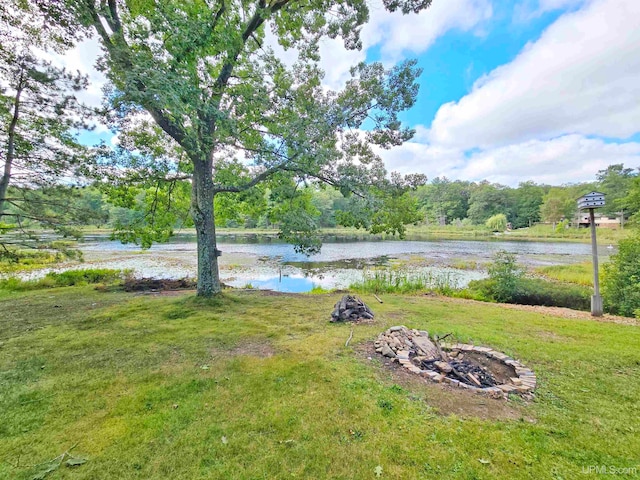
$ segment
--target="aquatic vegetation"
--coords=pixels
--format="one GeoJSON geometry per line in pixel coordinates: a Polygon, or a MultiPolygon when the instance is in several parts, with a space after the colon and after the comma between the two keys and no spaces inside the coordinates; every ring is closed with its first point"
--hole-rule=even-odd
{"type": "Polygon", "coordinates": [[[434,270],[413,272],[405,268],[378,268],[363,271],[363,278],[359,281],[351,284],[349,288],[355,291],[365,293],[414,293],[423,292],[431,290],[441,293],[446,293],[459,288],[459,277],[453,272],[446,270],[438,271],[434,270]]]}

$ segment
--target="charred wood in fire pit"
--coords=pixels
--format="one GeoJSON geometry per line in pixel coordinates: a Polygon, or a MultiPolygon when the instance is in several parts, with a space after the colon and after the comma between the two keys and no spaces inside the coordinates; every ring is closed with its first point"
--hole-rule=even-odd
{"type": "Polygon", "coordinates": [[[471,385],[478,386],[476,382],[470,379],[468,375],[473,375],[483,388],[495,386],[496,382],[492,375],[485,369],[479,366],[466,361],[453,360],[450,364],[453,368],[456,371],[465,378],[465,382],[471,385]]]}
{"type": "Polygon", "coordinates": [[[436,371],[465,383],[469,385],[483,388],[495,386],[497,383],[491,374],[483,368],[479,366],[466,361],[453,360],[449,362],[445,362],[437,360],[423,360],[418,364],[422,368],[428,370],[436,371]]]}

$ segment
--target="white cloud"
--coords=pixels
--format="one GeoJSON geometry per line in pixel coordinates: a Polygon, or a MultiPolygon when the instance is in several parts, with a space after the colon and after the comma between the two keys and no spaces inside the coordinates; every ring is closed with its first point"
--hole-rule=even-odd
{"type": "Polygon", "coordinates": [[[481,147],[485,148],[522,142],[532,139],[546,139],[573,133],[626,139],[640,130],[640,56],[638,52],[640,37],[637,19],[640,14],[640,4],[635,0],[597,0],[582,10],[564,15],[546,30],[537,42],[527,45],[514,61],[498,68],[477,82],[471,92],[460,100],[441,106],[433,122],[430,135],[432,142],[462,149],[481,147]]]}
{"type": "Polygon", "coordinates": [[[402,58],[405,54],[416,55],[425,51],[441,36],[451,30],[470,31],[481,25],[485,21],[491,18],[493,12],[490,0],[462,0],[434,1],[432,5],[418,14],[412,14],[404,15],[400,12],[390,13],[385,10],[381,2],[377,0],[370,5],[370,21],[363,29],[362,34],[363,44],[366,49],[379,44],[383,61],[394,62],[402,58]]]}
{"type": "Polygon", "coordinates": [[[617,143],[607,143],[600,139],[593,139],[573,134],[547,140],[533,140],[501,147],[482,150],[466,156],[462,151],[442,146],[432,145],[424,141],[424,137],[417,135],[417,139],[392,150],[379,152],[383,158],[389,170],[397,170],[404,174],[416,172],[423,173],[432,178],[439,176],[446,176],[451,179],[478,181],[486,179],[492,182],[515,186],[521,181],[532,180],[538,183],[555,184],[594,181],[596,172],[614,163],[623,163],[629,167],[640,167],[640,143],[635,142],[617,143]]]}
{"type": "Polygon", "coordinates": [[[594,181],[596,172],[614,163],[623,163],[630,167],[640,166],[640,143],[631,142],[623,143],[607,143],[600,139],[592,139],[573,134],[545,141],[541,140],[534,140],[480,152],[472,155],[467,166],[461,172],[463,178],[481,179],[486,178],[493,182],[514,185],[525,178],[540,183],[555,184],[594,181]]]}
{"type": "Polygon", "coordinates": [[[63,67],[73,72],[77,71],[89,77],[89,85],[87,90],[83,91],[78,94],[78,99],[89,106],[97,107],[101,106],[102,94],[102,89],[107,81],[106,77],[100,72],[95,69],[95,64],[101,49],[97,38],[92,38],[82,42],[67,51],[63,54],[59,54],[54,52],[40,52],[40,56],[50,61],[59,67],[63,67]]]}
{"type": "Polygon", "coordinates": [[[589,0],[530,0],[518,4],[514,6],[514,20],[517,22],[526,22],[539,17],[546,13],[559,10],[567,10],[577,8],[589,0]]]}
{"type": "Polygon", "coordinates": [[[321,58],[320,63],[320,67],[325,73],[323,80],[323,85],[330,89],[337,90],[341,89],[350,78],[350,68],[366,59],[366,52],[363,50],[349,50],[345,49],[342,39],[327,39],[322,40],[320,46],[320,52],[321,58]]]}
{"type": "MultiPolygon", "coordinates": [[[[451,30],[471,31],[492,16],[491,0],[462,0],[434,1],[431,7],[418,14],[389,13],[384,7],[381,0],[373,0],[370,4],[370,20],[362,29],[363,50],[355,51],[345,49],[341,39],[322,39],[320,46],[321,61],[320,66],[325,71],[324,86],[333,89],[340,89],[349,78],[349,71],[352,66],[366,59],[368,49],[376,47],[380,49],[383,63],[392,64],[402,59],[405,55],[414,56],[426,51],[438,38],[451,30]]],[[[107,81],[103,74],[95,70],[94,65],[100,53],[99,41],[95,38],[83,42],[63,55],[46,54],[59,65],[90,75],[90,88],[79,96],[88,104],[96,106],[100,105],[102,88],[107,81]]],[[[265,44],[271,46],[279,57],[288,65],[292,65],[297,58],[297,52],[292,49],[285,51],[277,42],[273,33],[268,27],[265,32],[265,44]]]]}
{"type": "MultiPolygon", "coordinates": [[[[342,39],[323,39],[320,45],[321,67],[325,71],[324,86],[333,89],[340,89],[349,78],[349,69],[354,65],[365,60],[369,49],[379,48],[382,62],[388,65],[392,65],[407,56],[416,56],[427,50],[437,39],[451,30],[472,31],[491,18],[493,12],[490,0],[461,0],[435,1],[432,6],[418,14],[404,15],[400,12],[391,13],[386,10],[380,0],[375,0],[369,3],[370,13],[370,21],[362,28],[361,35],[363,47],[359,52],[345,49],[342,39]]],[[[267,42],[287,64],[291,64],[295,59],[295,54],[291,50],[286,52],[276,44],[273,34],[267,31],[267,42]]]]}
{"type": "Polygon", "coordinates": [[[397,171],[403,174],[416,173],[426,174],[430,178],[445,176],[458,178],[456,171],[465,167],[466,163],[462,152],[454,148],[430,145],[427,138],[428,130],[422,125],[415,126],[416,134],[412,140],[401,145],[388,150],[376,147],[375,151],[384,160],[386,168],[390,171],[397,171]]]}
{"type": "Polygon", "coordinates": [[[541,13],[567,8],[575,7],[585,2],[585,0],[538,0],[538,6],[537,11],[541,13]]]}

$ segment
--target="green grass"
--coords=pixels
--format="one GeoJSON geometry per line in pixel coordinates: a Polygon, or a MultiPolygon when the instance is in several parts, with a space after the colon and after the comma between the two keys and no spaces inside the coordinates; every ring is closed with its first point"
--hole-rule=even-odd
{"type": "MultiPolygon", "coordinates": [[[[406,225],[406,238],[420,240],[426,239],[463,240],[505,240],[567,242],[578,242],[585,243],[590,242],[590,229],[581,228],[555,229],[550,225],[539,224],[532,227],[518,229],[502,234],[495,234],[483,225],[456,226],[452,225],[406,225]]],[[[366,230],[347,227],[336,227],[332,228],[321,228],[319,234],[329,241],[333,237],[348,238],[353,240],[382,239],[397,239],[398,236],[381,234],[371,235],[366,230]]],[[[276,237],[278,233],[277,228],[217,228],[217,232],[222,235],[263,235],[276,237]]],[[[622,239],[627,237],[631,229],[618,230],[605,228],[598,228],[597,233],[600,244],[616,244],[622,239]]],[[[86,228],[85,233],[110,235],[111,230],[106,229],[86,228]]],[[[195,235],[195,229],[183,229],[178,233],[195,235]]]]}
{"type": "Polygon", "coordinates": [[[112,269],[84,269],[80,270],[69,270],[61,272],[53,272],[47,273],[43,278],[32,280],[22,280],[16,277],[9,277],[4,279],[0,279],[0,291],[23,291],[70,286],[96,284],[108,284],[121,283],[129,273],[129,271],[116,270],[112,269]]]}
{"type": "Polygon", "coordinates": [[[63,254],[51,251],[24,250],[14,252],[16,256],[4,256],[0,257],[0,273],[6,274],[21,271],[27,271],[42,268],[61,262],[65,258],[63,254]]]}
{"type": "MultiPolygon", "coordinates": [[[[535,273],[547,278],[558,281],[577,284],[587,286],[593,286],[593,267],[591,262],[586,262],[584,263],[565,265],[558,265],[539,267],[534,270],[535,273]]],[[[600,279],[602,280],[602,275],[600,279]]]]}
{"type": "MultiPolygon", "coordinates": [[[[529,228],[525,228],[514,230],[503,237],[521,240],[537,240],[542,241],[546,240],[555,241],[566,241],[591,242],[591,236],[590,229],[586,228],[574,228],[554,229],[552,225],[544,225],[540,224],[529,228]]],[[[617,244],[620,240],[625,238],[629,235],[630,229],[623,229],[597,228],[597,239],[600,244],[617,244]]]]}
{"type": "Polygon", "coordinates": [[[481,270],[486,269],[486,265],[481,262],[474,260],[457,259],[449,263],[452,268],[462,270],[481,270]]]}
{"type": "Polygon", "coordinates": [[[351,290],[361,293],[389,293],[402,294],[419,293],[433,290],[444,293],[449,293],[457,288],[457,282],[453,275],[448,272],[441,272],[413,273],[403,266],[396,268],[376,268],[364,271],[362,279],[350,285],[351,290]]]}
{"type": "Polygon", "coordinates": [[[229,293],[216,300],[97,292],[88,286],[0,294],[0,479],[28,480],[47,468],[47,462],[77,444],[71,453],[88,461],[74,469],[63,465],[45,478],[50,479],[259,479],[290,478],[373,479],[376,466],[382,467],[382,478],[504,479],[595,478],[581,471],[590,465],[637,466],[640,441],[636,402],[640,395],[640,327],[560,318],[480,304],[424,297],[383,295],[384,305],[363,296],[376,313],[375,325],[329,325],[329,315],[339,295],[274,295],[258,292],[229,293]],[[493,401],[421,382],[399,381],[375,358],[369,361],[361,346],[395,323],[439,333],[451,332],[460,340],[490,345],[520,359],[537,372],[540,385],[533,403],[493,401]],[[473,405],[474,411],[489,410],[495,414],[475,416],[444,415],[447,402],[473,405]],[[352,329],[354,338],[344,347],[352,329]]]}

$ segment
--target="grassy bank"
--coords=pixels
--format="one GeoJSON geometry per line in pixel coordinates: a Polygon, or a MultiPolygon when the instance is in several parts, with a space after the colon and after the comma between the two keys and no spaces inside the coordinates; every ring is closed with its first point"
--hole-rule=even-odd
{"type": "MultiPolygon", "coordinates": [[[[537,225],[533,227],[514,230],[509,232],[496,234],[483,225],[461,226],[447,225],[443,226],[437,225],[407,225],[406,230],[407,239],[490,240],[547,241],[590,242],[590,229],[577,229],[573,228],[558,230],[549,225],[537,225]]],[[[333,228],[321,228],[319,233],[327,239],[334,237],[361,239],[393,239],[398,237],[384,234],[372,235],[361,229],[338,227],[333,228]]],[[[260,235],[277,236],[278,232],[277,228],[216,228],[219,235],[260,235]]],[[[604,228],[598,228],[598,241],[602,244],[616,244],[628,235],[629,230],[616,230],[604,228]]],[[[109,229],[85,229],[85,234],[111,234],[109,229]]],[[[185,229],[176,233],[196,235],[194,229],[185,229]]]]}
{"type": "MultiPolygon", "coordinates": [[[[590,229],[586,228],[571,228],[555,229],[550,225],[537,225],[532,227],[514,230],[504,237],[516,240],[561,241],[566,241],[583,242],[587,243],[591,241],[590,229]]],[[[621,229],[597,228],[597,235],[598,241],[601,245],[606,244],[616,244],[622,239],[626,238],[631,233],[629,229],[619,230],[621,229]]]]}
{"type": "MultiPolygon", "coordinates": [[[[573,283],[589,287],[593,285],[593,266],[591,262],[578,263],[580,264],[546,266],[534,269],[535,273],[545,278],[562,282],[573,283]]],[[[602,274],[600,271],[600,279],[602,282],[602,274]]]]}
{"type": "Polygon", "coordinates": [[[383,305],[363,296],[377,314],[375,325],[336,325],[326,322],[338,295],[277,295],[257,292],[231,293],[216,301],[200,301],[188,296],[137,296],[121,293],[98,293],[89,286],[0,294],[0,479],[29,479],[50,468],[50,479],[139,479],[376,478],[376,467],[382,478],[595,478],[581,470],[591,465],[636,466],[640,449],[637,418],[637,399],[640,395],[640,327],[554,317],[481,304],[426,297],[385,295],[383,305]],[[490,345],[522,360],[537,372],[540,385],[534,402],[492,400],[392,373],[366,346],[379,332],[397,323],[438,333],[452,332],[460,340],[490,345]],[[83,464],[72,468],[51,461],[73,446],[70,454],[83,464]],[[345,342],[353,328],[353,338],[347,348],[345,342]]]}

